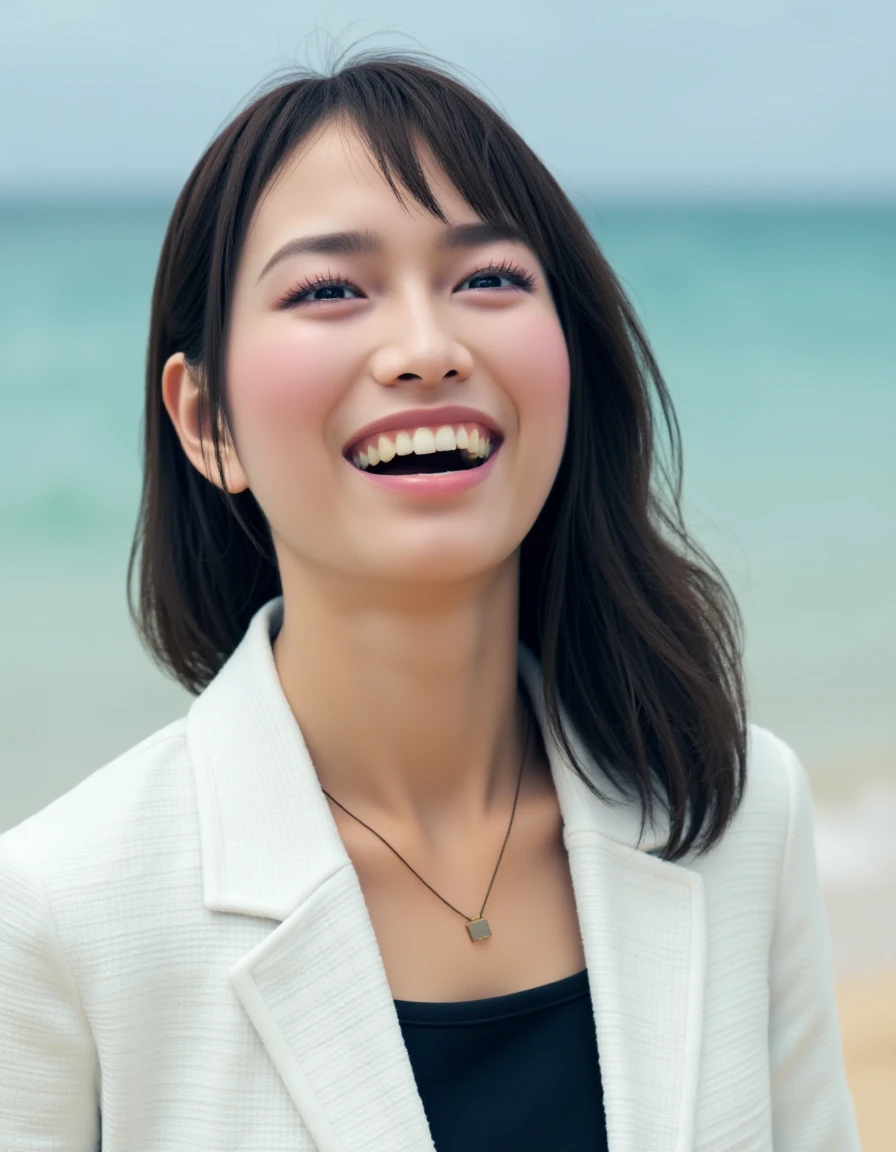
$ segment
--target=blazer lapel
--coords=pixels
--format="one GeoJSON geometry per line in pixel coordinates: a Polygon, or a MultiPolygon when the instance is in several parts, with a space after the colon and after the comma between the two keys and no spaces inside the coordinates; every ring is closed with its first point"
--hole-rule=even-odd
{"type": "MultiPolygon", "coordinates": [[[[282,598],[260,608],[235,654],[190,708],[186,736],[195,773],[203,860],[204,900],[208,909],[275,920],[271,933],[232,968],[231,982],[320,1152],[435,1152],[379,951],[357,876],[340,838],[298,726],[281,689],[270,644],[282,620],[282,598]]],[[[705,939],[702,881],[698,874],[649,854],[663,844],[667,825],[652,826],[639,844],[639,817],[630,802],[612,806],[600,801],[573,772],[544,719],[540,669],[536,658],[521,644],[519,663],[539,720],[557,792],[591,988],[610,1152],[687,1152],[691,1148],[702,1028],[705,939]]],[[[591,765],[605,794],[620,796],[596,766],[591,765]]],[[[584,764],[590,763],[567,720],[565,728],[584,764]]]]}
{"type": "Polygon", "coordinates": [[[360,883],[328,807],[299,728],[283,694],[270,645],[283,616],[279,597],[259,610],[238,650],[189,710],[187,738],[195,773],[202,845],[205,906],[211,909],[279,921],[268,936],[231,969],[231,982],[320,1152],[435,1152],[360,883]]]}
{"type": "Polygon", "coordinates": [[[580,831],[565,838],[574,885],[591,988],[610,1152],[691,1152],[702,1033],[703,990],[705,975],[705,936],[702,883],[700,877],[607,840],[602,834],[580,831]]]}
{"type": "Polygon", "coordinates": [[[320,1152],[434,1152],[432,1139],[405,1046],[364,900],[352,865],[338,869],[256,948],[234,967],[230,978],[320,1152]]]}
{"type": "Polygon", "coordinates": [[[592,762],[560,706],[565,729],[580,761],[594,771],[600,789],[616,803],[600,801],[572,770],[557,741],[547,732],[540,668],[532,653],[520,646],[520,668],[538,716],[563,818],[563,837],[568,856],[591,991],[610,1152],[688,1152],[692,1149],[703,1022],[703,997],[706,968],[706,937],[703,883],[699,874],[650,854],[662,848],[668,836],[668,817],[660,815],[640,839],[640,813],[592,762]]]}

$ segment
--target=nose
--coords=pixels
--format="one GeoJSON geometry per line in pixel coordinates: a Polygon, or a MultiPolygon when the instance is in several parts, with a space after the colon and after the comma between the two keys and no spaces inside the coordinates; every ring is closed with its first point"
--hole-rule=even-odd
{"type": "Polygon", "coordinates": [[[375,380],[386,387],[402,381],[416,380],[431,387],[447,379],[467,380],[472,370],[473,362],[469,349],[457,338],[442,310],[421,292],[396,304],[389,317],[382,318],[387,327],[386,337],[379,345],[371,358],[370,367],[375,380]]]}

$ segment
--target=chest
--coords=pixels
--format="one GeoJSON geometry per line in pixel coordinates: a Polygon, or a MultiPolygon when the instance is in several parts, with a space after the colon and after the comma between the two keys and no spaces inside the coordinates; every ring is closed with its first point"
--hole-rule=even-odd
{"type": "Polygon", "coordinates": [[[416,855],[396,845],[410,868],[366,829],[346,819],[338,825],[359,880],[394,999],[432,1001],[469,1000],[502,995],[562,979],[586,967],[569,866],[562,840],[562,822],[555,795],[550,791],[534,789],[521,799],[492,887],[488,890],[507,827],[496,826],[491,835],[459,841],[434,855],[418,848],[416,855]],[[492,931],[489,937],[473,942],[466,921],[480,914],[488,891],[483,915],[492,931]]]}

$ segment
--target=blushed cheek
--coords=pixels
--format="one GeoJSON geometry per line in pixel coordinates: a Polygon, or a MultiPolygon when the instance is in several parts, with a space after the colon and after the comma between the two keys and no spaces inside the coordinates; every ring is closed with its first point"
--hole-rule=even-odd
{"type": "Polygon", "coordinates": [[[570,387],[569,357],[564,335],[558,320],[548,313],[535,319],[519,330],[500,352],[502,366],[501,377],[516,403],[523,428],[531,427],[534,420],[540,422],[542,433],[565,435],[570,387]]]}
{"type": "Polygon", "coordinates": [[[251,472],[255,463],[274,462],[278,457],[293,458],[297,449],[315,444],[321,447],[326,417],[338,401],[346,376],[345,358],[333,341],[300,340],[295,332],[272,334],[263,330],[256,334],[242,333],[236,335],[229,351],[228,385],[238,450],[245,467],[251,472]]]}

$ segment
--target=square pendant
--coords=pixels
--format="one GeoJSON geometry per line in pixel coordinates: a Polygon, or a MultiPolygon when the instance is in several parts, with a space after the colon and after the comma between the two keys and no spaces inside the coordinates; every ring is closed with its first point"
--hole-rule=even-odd
{"type": "Polygon", "coordinates": [[[477,941],[485,939],[491,936],[491,931],[487,919],[481,917],[477,917],[466,924],[472,941],[477,941]]]}

